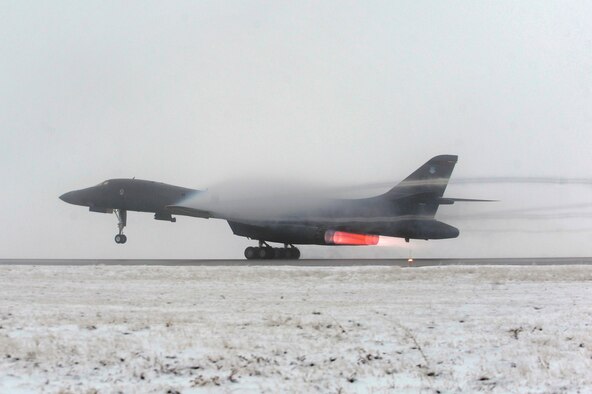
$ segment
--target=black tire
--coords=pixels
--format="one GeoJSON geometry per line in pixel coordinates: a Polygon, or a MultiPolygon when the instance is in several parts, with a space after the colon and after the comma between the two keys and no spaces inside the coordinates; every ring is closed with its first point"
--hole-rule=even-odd
{"type": "Polygon", "coordinates": [[[263,248],[258,248],[257,253],[257,258],[261,259],[265,259],[267,257],[267,253],[266,248],[262,247],[263,248]]]}
{"type": "Polygon", "coordinates": [[[293,256],[292,249],[293,248],[285,248],[283,252],[283,255],[285,259],[292,259],[292,254],[293,256]]]}
{"type": "Polygon", "coordinates": [[[274,256],[274,252],[273,248],[267,247],[261,247],[263,248],[259,248],[258,257],[261,259],[272,259],[274,256]]]}
{"type": "Polygon", "coordinates": [[[252,247],[247,247],[244,252],[245,257],[249,260],[255,258],[255,257],[257,254],[256,248],[252,247]]]}
{"type": "Polygon", "coordinates": [[[284,248],[278,248],[274,249],[274,253],[275,251],[274,258],[277,259],[285,259],[286,257],[286,249],[284,248]]]}
{"type": "Polygon", "coordinates": [[[292,259],[297,260],[299,259],[301,255],[299,249],[295,248],[293,248],[292,251],[292,259]]]}
{"type": "Polygon", "coordinates": [[[121,244],[122,242],[122,236],[119,234],[117,234],[114,239],[117,244],[121,244]]]}
{"type": "Polygon", "coordinates": [[[123,234],[120,236],[122,237],[121,242],[123,244],[125,244],[127,240],[127,237],[123,234]]]}

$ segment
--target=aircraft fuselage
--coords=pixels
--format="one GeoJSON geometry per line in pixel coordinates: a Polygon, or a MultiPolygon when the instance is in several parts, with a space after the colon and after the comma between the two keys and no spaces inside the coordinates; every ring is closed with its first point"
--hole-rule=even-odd
{"type": "Polygon", "coordinates": [[[151,181],[135,179],[112,179],[91,187],[62,194],[59,198],[71,204],[89,207],[93,211],[100,212],[114,210],[120,210],[144,212],[149,212],[157,214],[171,214],[166,210],[166,206],[176,204],[199,191],[192,189],[151,181]]]}
{"type": "Polygon", "coordinates": [[[215,198],[203,206],[197,203],[193,197],[209,196],[201,191],[153,181],[133,179],[112,179],[95,186],[66,193],[59,197],[65,202],[88,207],[91,211],[108,213],[113,212],[117,215],[119,231],[115,238],[116,243],[125,243],[127,238],[122,233],[127,221],[127,211],[152,212],[156,220],[177,221],[172,215],[181,215],[202,218],[217,218],[228,222],[234,234],[259,241],[259,248],[247,248],[244,255],[248,258],[270,258],[267,256],[286,258],[298,258],[299,252],[292,244],[343,245],[376,245],[379,235],[413,239],[439,239],[454,238],[459,235],[459,229],[434,219],[438,206],[451,204],[457,201],[478,201],[465,199],[444,198],[443,194],[457,160],[457,155],[440,155],[431,159],[386,193],[374,197],[359,199],[322,199],[302,202],[300,196],[270,197],[270,203],[256,200],[258,207],[245,206],[251,201],[237,199],[225,201],[219,206],[215,198]],[[270,247],[266,242],[284,243],[285,249],[279,250],[270,247]]]}

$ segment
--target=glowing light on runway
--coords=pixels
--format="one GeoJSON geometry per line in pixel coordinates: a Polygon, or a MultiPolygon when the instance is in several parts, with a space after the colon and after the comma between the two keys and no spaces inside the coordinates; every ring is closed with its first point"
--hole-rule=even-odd
{"type": "Polygon", "coordinates": [[[377,245],[380,237],[376,235],[360,234],[329,230],[325,234],[325,241],[327,244],[344,245],[377,245]]]}

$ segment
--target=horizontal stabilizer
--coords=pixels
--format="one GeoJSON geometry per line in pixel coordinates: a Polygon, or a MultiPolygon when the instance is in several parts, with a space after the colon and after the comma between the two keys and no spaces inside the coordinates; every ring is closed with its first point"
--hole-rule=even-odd
{"type": "Polygon", "coordinates": [[[498,202],[498,200],[477,199],[456,198],[444,198],[442,197],[436,200],[441,205],[451,205],[455,203],[456,202],[498,202]]]}

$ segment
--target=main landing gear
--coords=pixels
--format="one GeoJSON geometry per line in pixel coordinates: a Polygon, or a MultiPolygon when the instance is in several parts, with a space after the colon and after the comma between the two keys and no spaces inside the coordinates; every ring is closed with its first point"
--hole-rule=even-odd
{"type": "Polygon", "coordinates": [[[292,245],[285,244],[284,248],[275,248],[270,246],[264,241],[259,241],[259,247],[250,247],[246,248],[244,253],[245,257],[249,260],[258,259],[293,259],[295,260],[300,258],[300,250],[292,245]]]}
{"type": "Polygon", "coordinates": [[[114,238],[116,243],[118,244],[122,244],[126,243],[127,239],[127,237],[123,234],[123,230],[126,225],[127,219],[127,210],[115,209],[114,211],[116,216],[118,220],[118,233],[114,238]]]}

